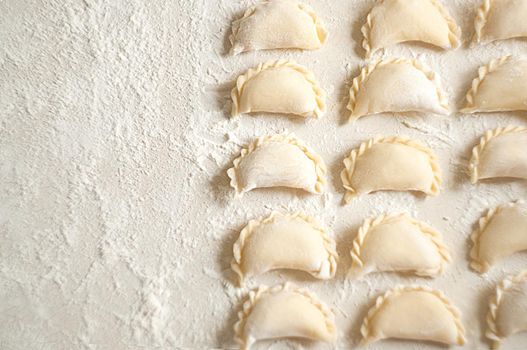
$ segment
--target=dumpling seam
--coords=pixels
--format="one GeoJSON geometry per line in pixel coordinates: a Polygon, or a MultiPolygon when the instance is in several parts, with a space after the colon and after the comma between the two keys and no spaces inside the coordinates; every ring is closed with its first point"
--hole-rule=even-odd
{"type": "Polygon", "coordinates": [[[365,345],[375,340],[375,339],[371,333],[372,332],[370,324],[373,319],[383,306],[386,301],[391,298],[406,292],[421,291],[429,293],[437,297],[442,302],[453,317],[458,332],[457,341],[458,345],[463,345],[465,342],[465,330],[461,321],[460,312],[451,303],[442,292],[430,288],[426,286],[420,286],[412,285],[410,286],[398,286],[388,291],[383,295],[378,297],[375,302],[375,305],[370,308],[366,316],[360,329],[360,332],[363,338],[361,341],[361,345],[365,345]]]}
{"type": "MultiPolygon", "coordinates": [[[[330,274],[334,275],[337,268],[338,255],[336,251],[335,243],[329,236],[326,230],[313,218],[300,212],[284,214],[277,212],[273,212],[268,217],[250,221],[242,230],[238,239],[233,246],[234,257],[231,263],[231,268],[237,273],[240,282],[240,286],[244,286],[244,274],[241,268],[241,264],[243,253],[243,249],[246,241],[252,234],[255,228],[261,225],[273,223],[277,217],[288,217],[294,219],[299,218],[310,224],[312,228],[319,232],[323,240],[325,248],[328,254],[328,261],[330,265],[330,274]]],[[[316,275],[320,273],[320,271],[313,271],[312,273],[316,275]]]]}
{"type": "MultiPolygon", "coordinates": [[[[449,29],[449,33],[448,35],[451,48],[457,48],[459,45],[460,30],[458,26],[454,20],[441,4],[436,0],[429,0],[431,3],[438,11],[445,20],[449,29]]],[[[361,32],[364,38],[362,44],[362,46],[366,52],[366,59],[370,58],[374,52],[372,50],[370,42],[371,41],[370,37],[372,28],[372,24],[371,13],[373,12],[373,8],[367,15],[365,24],[361,28],[361,32]]],[[[381,0],[374,8],[384,5],[385,0],[381,0]]]]}
{"type": "Polygon", "coordinates": [[[356,115],[354,112],[356,108],[357,101],[357,97],[363,85],[371,74],[375,71],[376,68],[389,64],[408,64],[412,66],[423,73],[429,81],[433,83],[435,87],[438,100],[440,106],[447,111],[449,111],[448,100],[444,94],[439,76],[432,70],[420,61],[415,59],[397,58],[390,58],[392,59],[381,60],[377,60],[362,68],[360,74],[353,79],[351,87],[349,91],[349,102],[346,108],[351,112],[349,120],[352,121],[361,117],[361,115],[356,115]]]}
{"type": "MultiPolygon", "coordinates": [[[[258,6],[269,4],[272,1],[264,1],[258,5],[249,7],[245,12],[243,16],[237,20],[233,21],[232,26],[231,33],[229,36],[229,40],[231,45],[231,49],[230,53],[234,55],[245,51],[245,48],[237,49],[236,44],[237,37],[242,21],[250,17],[255,13],[258,6]]],[[[306,4],[298,3],[299,9],[306,13],[312,20],[315,26],[318,38],[321,45],[325,43],[328,36],[328,31],[324,28],[323,23],[318,17],[312,7],[306,4]]]]}
{"type": "Polygon", "coordinates": [[[474,41],[479,44],[482,40],[483,34],[483,30],[487,23],[488,17],[490,13],[491,4],[491,0],[483,0],[480,6],[477,11],[476,16],[474,23],[475,33],[474,41]]]}
{"type": "Polygon", "coordinates": [[[325,101],[325,93],[319,86],[313,74],[304,67],[299,65],[292,61],[281,59],[283,60],[270,61],[265,63],[261,63],[255,68],[250,68],[246,73],[239,76],[236,81],[235,87],[231,90],[232,106],[231,116],[234,117],[240,114],[239,109],[240,100],[245,84],[251,79],[263,71],[273,68],[286,67],[294,70],[300,73],[311,86],[315,94],[317,106],[313,112],[315,118],[321,117],[324,113],[326,108],[325,101]]]}
{"type": "Polygon", "coordinates": [[[509,125],[509,126],[499,128],[487,131],[483,137],[481,137],[479,144],[473,148],[471,157],[469,165],[469,169],[471,177],[471,182],[474,184],[478,182],[479,178],[479,170],[480,156],[484,151],[489,142],[496,138],[506,134],[514,133],[527,132],[527,127],[509,125]]]}
{"type": "Polygon", "coordinates": [[[479,111],[475,104],[475,100],[480,86],[488,74],[492,73],[512,59],[512,55],[507,55],[490,61],[487,65],[481,66],[478,70],[478,75],[472,82],[470,90],[466,93],[466,106],[459,111],[462,113],[473,113],[479,111]]]}
{"type": "Polygon", "coordinates": [[[509,276],[502,280],[498,285],[495,292],[492,296],[489,303],[489,310],[486,317],[487,328],[485,335],[489,340],[493,341],[493,348],[497,349],[503,337],[500,332],[496,323],[497,315],[498,310],[504,294],[513,286],[518,283],[522,283],[523,281],[527,281],[527,270],[525,270],[514,276],[509,276]]]}
{"type": "Polygon", "coordinates": [[[353,149],[348,157],[344,161],[345,168],[341,173],[341,178],[344,187],[347,191],[345,199],[348,202],[357,195],[356,189],[352,187],[351,181],[357,161],[362,155],[376,144],[384,143],[391,144],[400,144],[411,147],[425,153],[428,157],[431,168],[434,176],[431,187],[426,193],[432,195],[437,195],[440,190],[441,181],[442,182],[438,163],[436,157],[430,149],[419,143],[403,137],[392,136],[390,137],[382,137],[371,139],[361,144],[358,149],[353,149]]]}
{"type": "Polygon", "coordinates": [[[241,150],[240,156],[233,161],[233,167],[227,170],[227,174],[231,180],[230,185],[235,189],[237,194],[241,194],[242,190],[240,187],[237,174],[239,164],[243,158],[257,149],[260,145],[273,142],[279,142],[288,143],[297,147],[313,162],[317,176],[317,181],[314,189],[317,194],[322,194],[326,183],[325,177],[327,172],[327,169],[321,157],[312,151],[292,134],[276,134],[274,135],[267,135],[259,137],[241,150]]]}
{"type": "Polygon", "coordinates": [[[328,35],[327,31],[324,27],[322,20],[319,19],[316,13],[311,6],[308,5],[303,3],[299,3],[299,8],[312,18],[314,24],[316,28],[317,34],[317,36],[319,40],[321,45],[325,43],[327,39],[328,35]]]}
{"type": "Polygon", "coordinates": [[[300,288],[289,282],[274,286],[273,287],[261,286],[256,290],[250,291],[247,299],[243,304],[242,309],[238,314],[239,319],[234,326],[235,339],[240,345],[242,349],[247,349],[250,344],[247,344],[247,339],[244,338],[244,330],[246,322],[255,305],[261,298],[267,294],[275,294],[284,291],[298,294],[308,299],[310,303],[319,309],[324,316],[327,331],[331,334],[336,334],[336,329],[334,323],[334,315],[332,311],[312,293],[306,289],[300,288]]]}
{"type": "Polygon", "coordinates": [[[441,257],[441,264],[437,269],[433,269],[414,271],[418,275],[429,276],[438,274],[443,272],[445,266],[451,259],[447,249],[443,243],[441,235],[435,230],[405,213],[395,213],[391,214],[385,214],[373,219],[367,219],[361,227],[359,228],[358,233],[352,244],[352,249],[350,253],[352,258],[352,269],[364,267],[364,263],[361,258],[362,250],[368,234],[377,226],[390,219],[399,218],[405,218],[412,224],[418,227],[423,234],[427,236],[434,245],[441,257]]]}

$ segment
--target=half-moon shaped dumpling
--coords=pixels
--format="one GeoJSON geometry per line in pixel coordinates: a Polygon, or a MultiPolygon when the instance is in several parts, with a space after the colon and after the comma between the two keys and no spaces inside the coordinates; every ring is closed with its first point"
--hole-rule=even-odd
{"type": "Polygon", "coordinates": [[[493,348],[497,349],[502,341],[507,337],[517,333],[527,331],[527,269],[515,276],[509,276],[502,281],[497,287],[496,292],[492,297],[489,304],[489,311],[487,315],[487,329],[486,334],[487,338],[493,341],[493,348]]]}
{"type": "Polygon", "coordinates": [[[449,114],[448,102],[442,89],[440,81],[436,73],[431,70],[419,61],[414,59],[395,58],[386,60],[380,60],[370,64],[362,69],[360,75],[354,78],[350,90],[350,99],[347,107],[351,112],[349,121],[354,121],[363,116],[387,112],[424,112],[438,114],[449,114]]]}
{"type": "Polygon", "coordinates": [[[338,256],[335,243],[329,236],[326,230],[314,219],[301,213],[283,214],[274,211],[269,217],[256,220],[251,220],[241,232],[233,247],[234,258],[231,264],[232,269],[238,274],[242,287],[245,279],[274,269],[294,269],[308,272],[313,276],[320,279],[329,279],[334,277],[337,267],[338,256]]]}
{"type": "Polygon", "coordinates": [[[477,229],[472,233],[471,238],[473,245],[470,253],[471,261],[471,267],[481,273],[486,272],[494,264],[500,260],[517,252],[527,250],[527,207],[523,201],[519,201],[502,205],[488,211],[487,215],[481,218],[477,229]]]}
{"type": "Polygon", "coordinates": [[[227,172],[231,182],[231,186],[235,189],[237,194],[242,194],[257,188],[286,187],[300,189],[316,194],[323,193],[326,182],[326,174],[327,170],[322,158],[312,151],[293,135],[276,134],[263,136],[255,140],[242,150],[240,156],[234,160],[233,165],[227,172]]]}
{"type": "Polygon", "coordinates": [[[483,0],[481,5],[477,12],[475,23],[476,42],[489,42],[497,40],[501,40],[522,37],[527,37],[527,22],[524,20],[527,15],[527,0],[483,0]]]}
{"type": "Polygon", "coordinates": [[[347,191],[344,198],[346,202],[350,202],[356,196],[382,190],[403,191],[416,191],[423,192],[429,195],[438,195],[441,182],[440,170],[435,156],[432,151],[419,143],[403,137],[392,136],[372,139],[361,144],[359,148],[351,151],[350,156],[344,159],[345,168],[341,173],[341,178],[344,186],[347,191]]]}
{"type": "Polygon", "coordinates": [[[237,78],[236,85],[231,91],[232,105],[232,116],[234,117],[240,114],[259,112],[290,114],[305,117],[317,117],[322,116],[325,110],[325,93],[318,85],[312,73],[305,68],[291,61],[285,60],[278,60],[260,64],[237,78]]]}
{"type": "Polygon", "coordinates": [[[366,344],[383,339],[392,338],[438,342],[453,345],[463,345],[465,341],[465,331],[461,321],[459,312],[442,293],[424,286],[400,286],[386,292],[383,296],[378,297],[375,304],[369,311],[361,326],[362,344],[366,344]]]}
{"type": "Polygon", "coordinates": [[[317,341],[334,342],[336,338],[336,328],[332,311],[312,293],[305,289],[300,289],[289,283],[269,288],[263,285],[257,290],[249,292],[248,300],[243,304],[243,308],[238,314],[239,319],[234,328],[236,341],[240,344],[241,349],[249,349],[256,342],[262,340],[273,340],[285,338],[302,338],[317,341]]]}
{"type": "Polygon", "coordinates": [[[443,242],[442,235],[434,229],[404,213],[383,215],[373,219],[367,219],[360,228],[352,244],[351,255],[353,261],[349,276],[360,277],[371,272],[393,271],[398,272],[411,273],[421,276],[435,276],[443,272],[445,266],[450,260],[450,256],[443,242]]]}
{"type": "Polygon", "coordinates": [[[508,178],[527,179],[527,128],[519,126],[508,126],[487,131],[481,139],[479,144],[473,148],[472,155],[469,166],[470,170],[472,183],[475,183],[482,179],[499,178],[508,178]]]}
{"type": "Polygon", "coordinates": [[[460,30],[454,20],[437,0],[381,0],[368,15],[365,23],[361,30],[364,37],[363,47],[366,51],[366,58],[370,57],[377,50],[399,43],[411,41],[421,41],[445,49],[455,48],[459,46],[460,30]]]}
{"type": "Polygon", "coordinates": [[[467,104],[460,112],[467,113],[484,112],[523,111],[527,110],[527,60],[523,59],[515,59],[511,56],[505,56],[498,59],[492,60],[488,65],[480,67],[478,71],[478,77],[473,80],[472,85],[466,96],[467,104]]]}
{"type": "Polygon", "coordinates": [[[247,51],[291,48],[311,50],[320,48],[325,42],[328,35],[321,21],[311,7],[295,0],[265,0],[247,10],[243,17],[233,22],[232,33],[229,38],[232,45],[231,53],[235,55],[247,51]]]}

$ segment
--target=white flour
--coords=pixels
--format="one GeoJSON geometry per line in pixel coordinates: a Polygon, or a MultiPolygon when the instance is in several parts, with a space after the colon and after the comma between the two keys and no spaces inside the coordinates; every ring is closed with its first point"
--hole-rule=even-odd
{"type": "MultiPolygon", "coordinates": [[[[363,118],[354,125],[346,124],[347,85],[363,63],[359,29],[374,0],[309,0],[330,31],[329,43],[315,52],[279,51],[250,53],[234,57],[226,56],[230,22],[254,1],[28,0],[0,0],[0,265],[0,349],[69,349],[233,348],[232,329],[243,291],[234,288],[230,262],[233,242],[246,221],[274,210],[301,210],[316,215],[333,229],[341,259],[337,279],[322,283],[299,273],[271,273],[256,279],[251,285],[292,280],[313,290],[335,310],[340,334],[338,348],[347,348],[357,343],[360,323],[373,298],[397,283],[421,283],[442,289],[462,311],[469,338],[468,350],[486,347],[482,334],[487,299],[495,282],[527,265],[527,256],[520,253],[482,277],[467,268],[468,238],[476,220],[489,206],[526,196],[527,187],[521,182],[471,185],[465,172],[470,150],[484,130],[509,123],[527,125],[522,113],[439,117],[376,116],[363,118]],[[350,262],[349,247],[355,231],[364,218],[390,210],[406,210],[442,231],[455,259],[445,275],[433,280],[387,274],[371,275],[357,283],[343,279],[350,262]],[[443,192],[439,197],[426,199],[403,193],[380,193],[360,198],[347,206],[342,205],[343,190],[339,176],[343,159],[359,142],[378,134],[403,134],[422,141],[437,151],[444,174],[443,192]],[[236,201],[225,172],[243,144],[262,134],[285,131],[293,132],[323,157],[329,168],[329,193],[319,197],[292,191],[254,191],[236,201]],[[236,76],[262,61],[289,57],[312,69],[328,93],[328,113],[322,120],[292,120],[280,116],[228,118],[230,89],[236,76]]],[[[525,41],[511,41],[442,53],[416,45],[399,45],[386,54],[419,57],[439,72],[452,104],[458,107],[479,65],[507,53],[525,54],[525,41]]],[[[443,1],[463,29],[463,42],[470,39],[476,1],[443,1]]],[[[431,345],[389,341],[372,344],[371,349],[435,348],[431,345]]],[[[518,335],[505,344],[504,349],[524,349],[527,335],[518,335]]],[[[285,341],[272,344],[273,349],[287,347],[285,341]]]]}

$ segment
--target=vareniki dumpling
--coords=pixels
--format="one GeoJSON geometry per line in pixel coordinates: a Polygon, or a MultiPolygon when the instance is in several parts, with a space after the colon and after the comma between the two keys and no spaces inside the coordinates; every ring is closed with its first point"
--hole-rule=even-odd
{"type": "Polygon", "coordinates": [[[500,178],[527,179],[527,128],[520,126],[507,126],[487,131],[478,144],[473,149],[469,167],[470,169],[472,183],[487,179],[500,178]]]}
{"type": "Polygon", "coordinates": [[[349,156],[344,161],[345,168],[341,173],[341,179],[346,190],[345,201],[349,202],[358,195],[384,190],[399,191],[416,191],[431,195],[436,195],[440,192],[441,177],[437,158],[431,150],[417,142],[404,137],[391,136],[375,138],[363,143],[356,149],[352,150],[349,156]]]}
{"type": "Polygon", "coordinates": [[[285,187],[304,190],[316,194],[323,194],[326,181],[326,167],[321,157],[312,151],[292,134],[276,134],[259,137],[242,150],[240,156],[234,160],[233,167],[226,172],[231,180],[231,185],[239,195],[257,188],[285,187]]]}
{"type": "Polygon", "coordinates": [[[367,219],[360,228],[352,244],[351,254],[353,261],[350,273],[350,277],[358,278],[371,272],[399,272],[431,277],[436,276],[443,272],[445,266],[450,260],[450,256],[446,247],[443,242],[442,235],[434,229],[404,213],[395,213],[382,215],[373,219],[367,219]]]}
{"type": "Polygon", "coordinates": [[[333,312],[312,293],[305,289],[301,289],[290,283],[270,287],[262,286],[255,291],[251,291],[241,310],[238,314],[239,319],[234,327],[236,340],[240,345],[242,350],[248,350],[256,342],[264,340],[274,340],[288,338],[300,338],[314,341],[335,342],[337,334],[333,312]]]}
{"type": "Polygon", "coordinates": [[[265,0],[247,9],[243,17],[233,22],[230,40],[232,46],[231,53],[235,55],[244,52],[257,50],[280,49],[286,49],[290,48],[312,50],[320,48],[326,42],[328,34],[318,16],[311,7],[295,0],[265,0]]]}
{"type": "Polygon", "coordinates": [[[527,269],[516,275],[505,278],[497,287],[495,293],[491,298],[489,305],[489,311],[487,317],[487,328],[486,335],[493,343],[493,348],[497,349],[505,338],[517,333],[527,331],[527,269]]]}
{"type": "Polygon", "coordinates": [[[347,107],[351,112],[349,120],[354,121],[364,116],[380,113],[389,112],[393,113],[412,112],[430,113],[444,115],[449,113],[449,106],[438,75],[420,61],[413,59],[394,58],[383,60],[378,60],[364,67],[359,75],[354,78],[349,92],[350,96],[349,103],[347,107]]]}
{"type": "Polygon", "coordinates": [[[486,65],[479,68],[478,75],[473,81],[470,89],[466,95],[466,106],[460,111],[464,113],[489,112],[523,111],[527,110],[527,59],[523,59],[515,58],[509,55],[493,60],[486,65]]]}
{"type": "Polygon", "coordinates": [[[463,345],[465,341],[465,330],[461,321],[459,312],[441,292],[424,286],[400,286],[386,292],[383,296],[378,297],[374,305],[368,312],[361,327],[362,341],[363,345],[383,339],[394,338],[412,340],[432,341],[452,345],[463,345]]]}
{"type": "Polygon", "coordinates": [[[523,37],[527,37],[527,21],[525,21],[527,14],[527,0],[482,0],[481,5],[477,12],[475,23],[476,42],[488,42],[507,39],[523,37]]]}
{"type": "Polygon", "coordinates": [[[445,49],[455,48],[459,46],[460,29],[438,0],[380,0],[368,15],[365,23],[361,30],[364,36],[363,47],[366,51],[367,58],[377,50],[391,46],[398,43],[413,41],[421,41],[445,49]]]}
{"type": "Polygon", "coordinates": [[[234,258],[231,264],[232,269],[237,273],[242,287],[246,279],[276,269],[290,269],[306,271],[316,278],[327,279],[333,278],[336,272],[338,256],[336,250],[336,244],[330,237],[327,230],[320,225],[314,218],[299,212],[283,214],[278,212],[273,212],[270,216],[250,221],[240,234],[233,247],[234,258]]]}
{"type": "Polygon", "coordinates": [[[318,118],[323,115],[325,108],[325,92],[321,89],[310,71],[294,62],[286,60],[279,60],[261,64],[241,75],[237,78],[236,85],[231,91],[232,105],[232,116],[236,118],[239,114],[263,112],[318,118]]]}

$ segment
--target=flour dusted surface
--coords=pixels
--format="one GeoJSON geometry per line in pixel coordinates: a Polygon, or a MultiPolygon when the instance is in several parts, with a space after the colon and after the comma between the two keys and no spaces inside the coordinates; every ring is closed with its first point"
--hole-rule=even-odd
{"type": "MultiPolygon", "coordinates": [[[[527,262],[525,254],[516,255],[483,277],[468,268],[469,236],[477,219],[489,208],[527,195],[527,188],[520,181],[471,186],[466,169],[471,149],[485,130],[510,124],[527,126],[522,113],[463,116],[371,116],[347,125],[348,84],[364,63],[360,28],[374,1],[358,0],[341,1],[307,0],[324,21],[331,36],[320,51],[276,51],[227,56],[230,21],[239,16],[253,1],[40,0],[5,0],[0,2],[0,265],[0,349],[49,349],[234,348],[232,327],[244,293],[234,288],[235,276],[229,266],[232,256],[232,245],[248,220],[278,210],[301,210],[320,217],[334,232],[341,260],[335,281],[319,282],[301,273],[278,272],[253,279],[251,287],[290,280],[310,289],[335,310],[339,333],[338,348],[348,348],[358,342],[360,324],[374,298],[397,283],[418,283],[442,290],[461,309],[467,329],[468,349],[485,347],[482,335],[487,302],[496,282],[508,274],[517,273],[527,262]],[[356,230],[364,219],[390,210],[407,211],[441,231],[454,259],[444,276],[431,280],[387,274],[371,275],[358,283],[343,279],[352,261],[348,251],[356,230]],[[443,192],[436,198],[417,197],[404,193],[379,193],[359,198],[342,207],[343,188],[339,179],[343,158],[361,142],[379,134],[401,134],[425,143],[437,153],[444,176],[443,192]],[[328,166],[329,195],[317,196],[286,190],[256,190],[236,201],[226,173],[242,146],[259,135],[285,131],[293,132],[322,156],[328,166]],[[280,58],[293,59],[313,71],[328,94],[328,111],[322,119],[305,121],[276,116],[229,118],[229,94],[235,78],[258,63],[280,58]]],[[[505,54],[525,55],[525,41],[509,41],[443,52],[417,45],[401,45],[387,50],[387,54],[421,59],[439,73],[452,105],[459,106],[479,66],[505,54]]],[[[473,32],[473,19],[478,1],[444,0],[445,5],[463,29],[463,42],[468,42],[473,32]]],[[[434,348],[427,344],[385,341],[371,345],[371,349],[434,348]]],[[[521,349],[527,338],[523,334],[504,342],[504,349],[521,349]]],[[[281,341],[270,348],[284,348],[287,343],[281,341]]]]}

